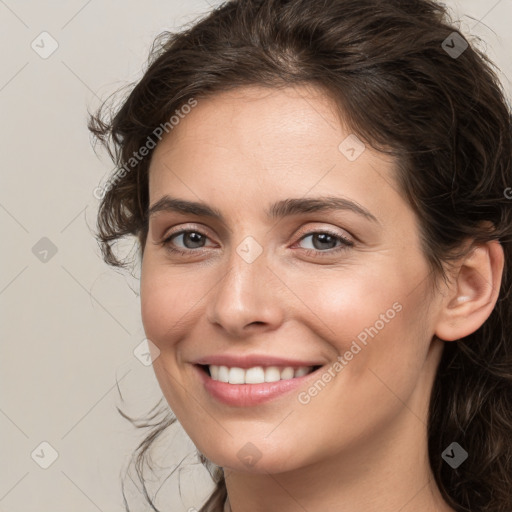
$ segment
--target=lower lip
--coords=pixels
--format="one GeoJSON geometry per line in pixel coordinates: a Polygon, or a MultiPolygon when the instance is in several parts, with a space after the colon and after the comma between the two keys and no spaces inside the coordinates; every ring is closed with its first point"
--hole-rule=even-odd
{"type": "Polygon", "coordinates": [[[304,376],[267,383],[255,384],[231,384],[214,380],[198,365],[194,365],[205,388],[215,399],[227,405],[243,407],[252,406],[264,403],[291,392],[299,387],[319,371],[321,371],[322,367],[304,376]]]}

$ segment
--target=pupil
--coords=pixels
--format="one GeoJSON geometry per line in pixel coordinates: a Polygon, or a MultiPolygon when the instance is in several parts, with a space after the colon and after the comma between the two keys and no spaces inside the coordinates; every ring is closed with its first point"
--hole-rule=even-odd
{"type": "Polygon", "coordinates": [[[189,232],[191,233],[186,233],[184,236],[184,241],[187,248],[189,248],[202,247],[201,242],[204,242],[203,238],[201,234],[196,232],[189,232]],[[189,247],[188,243],[187,245],[187,240],[191,240],[193,247],[189,247]],[[195,242],[201,244],[198,246],[194,246],[195,242]]]}
{"type": "Polygon", "coordinates": [[[322,245],[320,244],[327,244],[331,243],[336,240],[330,235],[325,233],[321,233],[323,234],[318,234],[313,237],[313,245],[314,245],[316,249],[325,249],[326,247],[322,245]],[[319,239],[319,244],[315,243],[317,239],[318,241],[319,239]]]}

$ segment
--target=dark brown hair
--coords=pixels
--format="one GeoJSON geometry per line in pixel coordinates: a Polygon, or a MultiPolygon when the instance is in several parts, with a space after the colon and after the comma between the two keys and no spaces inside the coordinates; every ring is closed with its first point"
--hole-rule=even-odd
{"type": "MultiPolygon", "coordinates": [[[[498,302],[488,320],[476,332],[456,342],[446,344],[432,392],[428,427],[430,464],[445,500],[458,512],[510,512],[512,508],[512,236],[512,201],[507,193],[512,185],[511,111],[492,64],[482,52],[458,35],[443,6],[430,0],[243,0],[226,2],[179,33],[164,33],[155,41],[147,71],[120,107],[111,112],[106,106],[90,119],[89,129],[108,149],[119,170],[125,168],[103,194],[98,215],[98,239],[106,262],[120,267],[126,264],[115,256],[112,245],[127,235],[137,236],[142,257],[148,228],[148,171],[151,155],[125,166],[169,118],[192,98],[196,100],[247,84],[276,88],[305,83],[319,87],[335,101],[344,120],[358,137],[373,148],[395,156],[400,170],[396,179],[419,219],[424,251],[435,275],[443,277],[446,263],[457,256],[467,239],[482,242],[499,239],[505,253],[505,266],[498,302]],[[452,442],[457,442],[470,454],[467,460],[454,470],[440,456],[452,442]]],[[[221,510],[227,492],[221,469],[212,469],[217,488],[201,511],[221,510]]],[[[168,415],[163,418],[137,450],[140,464],[150,445],[175,419],[168,415]]]]}

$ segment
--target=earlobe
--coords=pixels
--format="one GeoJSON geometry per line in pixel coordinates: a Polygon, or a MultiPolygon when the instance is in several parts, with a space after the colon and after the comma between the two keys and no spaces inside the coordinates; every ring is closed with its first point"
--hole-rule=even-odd
{"type": "Polygon", "coordinates": [[[450,285],[449,292],[446,296],[442,306],[435,331],[435,335],[443,341],[454,341],[469,335],[474,332],[487,320],[495,306],[499,293],[504,263],[504,253],[501,245],[498,241],[494,240],[482,244],[476,245],[458,266],[458,271],[455,278],[450,285]]]}

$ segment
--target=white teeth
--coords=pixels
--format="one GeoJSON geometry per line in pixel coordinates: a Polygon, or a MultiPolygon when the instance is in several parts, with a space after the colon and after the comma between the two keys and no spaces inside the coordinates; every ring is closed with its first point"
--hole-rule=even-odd
{"type": "Polygon", "coordinates": [[[272,367],[267,367],[265,370],[265,382],[275,382],[280,380],[281,378],[280,372],[279,368],[270,366],[272,367]]]}
{"type": "Polygon", "coordinates": [[[312,367],[298,367],[300,368],[270,366],[264,368],[260,366],[244,369],[237,367],[232,367],[213,365],[209,365],[210,374],[212,379],[218,381],[233,384],[258,384],[268,382],[275,382],[281,380],[286,380],[306,375],[311,372],[312,367]]]}
{"type": "Polygon", "coordinates": [[[308,368],[303,367],[299,367],[301,368],[296,369],[294,375],[294,377],[301,377],[305,375],[309,372],[308,368]]]}
{"type": "Polygon", "coordinates": [[[245,370],[245,384],[255,384],[265,382],[265,373],[262,367],[255,367],[245,370]]]}
{"type": "Polygon", "coordinates": [[[229,383],[232,384],[244,384],[245,382],[245,372],[242,368],[233,367],[229,369],[229,383]]]}
{"type": "Polygon", "coordinates": [[[219,374],[219,366],[214,366],[213,364],[210,368],[211,375],[214,380],[218,380],[219,374]]]}
{"type": "Polygon", "coordinates": [[[218,375],[216,380],[227,383],[229,380],[229,371],[227,367],[225,366],[221,366],[219,367],[218,368],[218,375]]]}
{"type": "Polygon", "coordinates": [[[282,369],[280,375],[281,375],[281,379],[289,379],[294,378],[294,369],[291,367],[284,367],[286,368],[282,369]]]}

